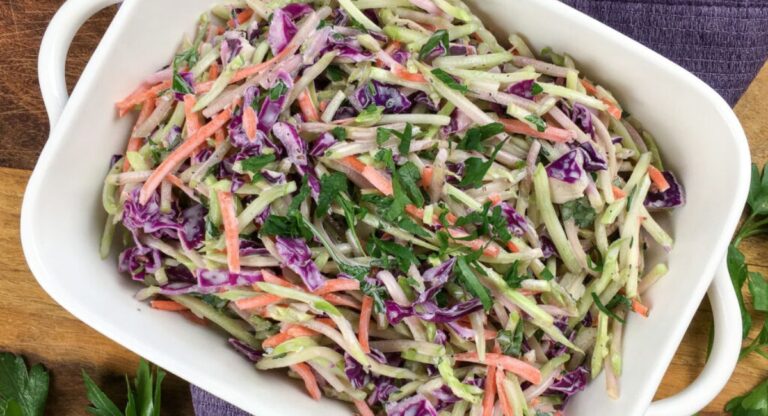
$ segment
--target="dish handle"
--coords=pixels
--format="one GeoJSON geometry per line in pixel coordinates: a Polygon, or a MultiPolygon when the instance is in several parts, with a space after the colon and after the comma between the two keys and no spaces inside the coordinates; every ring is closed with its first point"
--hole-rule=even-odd
{"type": "Polygon", "coordinates": [[[708,361],[697,379],[688,387],[676,395],[651,403],[644,416],[658,416],[689,415],[696,413],[717,396],[729,379],[736,365],[741,346],[741,317],[738,303],[726,264],[725,258],[719,266],[708,292],[714,318],[715,331],[712,350],[708,361]]]}
{"type": "Polygon", "coordinates": [[[38,73],[41,92],[51,127],[55,125],[65,106],[68,99],[68,95],[65,77],[65,67],[68,50],[75,35],[84,22],[97,12],[111,5],[121,2],[121,0],[67,0],[56,13],[47,28],[42,40],[38,60],[38,73]]]}

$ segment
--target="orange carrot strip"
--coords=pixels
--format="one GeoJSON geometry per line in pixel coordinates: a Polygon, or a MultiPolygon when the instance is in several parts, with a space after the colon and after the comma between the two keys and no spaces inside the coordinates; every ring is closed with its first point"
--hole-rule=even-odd
{"type": "Polygon", "coordinates": [[[184,97],[184,106],[185,116],[187,124],[187,131],[188,135],[193,135],[201,126],[201,122],[198,114],[193,111],[193,109],[196,104],[196,98],[194,94],[186,94],[184,97]]]}
{"type": "Polygon", "coordinates": [[[314,104],[309,93],[309,88],[304,88],[297,97],[300,109],[306,120],[312,122],[316,122],[320,120],[320,116],[317,109],[314,104]]]}
{"type": "Polygon", "coordinates": [[[375,416],[373,411],[370,408],[367,403],[363,400],[355,400],[354,403],[355,406],[360,415],[361,416],[375,416]]]}
{"type": "Polygon", "coordinates": [[[218,64],[212,64],[209,70],[208,77],[209,80],[214,81],[218,78],[219,74],[220,73],[218,64]]]}
{"type": "Polygon", "coordinates": [[[319,335],[317,332],[302,326],[295,324],[287,324],[282,330],[282,332],[286,333],[293,337],[310,336],[314,336],[319,335]]]}
{"type": "Polygon", "coordinates": [[[179,313],[187,319],[196,324],[205,326],[206,324],[207,326],[207,322],[205,319],[200,317],[196,315],[192,312],[188,310],[179,311],[179,313]]]}
{"type": "Polygon", "coordinates": [[[588,94],[592,95],[596,95],[598,92],[596,87],[589,81],[585,79],[581,79],[580,81],[582,85],[585,89],[588,94]]]}
{"type": "Polygon", "coordinates": [[[234,28],[238,25],[244,24],[246,22],[252,17],[254,13],[252,9],[247,9],[237,14],[236,19],[231,19],[227,22],[230,28],[234,28]]]}
{"type": "Polygon", "coordinates": [[[633,311],[634,311],[642,316],[647,318],[649,314],[649,308],[645,305],[640,302],[637,298],[632,298],[631,303],[633,311]]]}
{"type": "Polygon", "coordinates": [[[648,174],[651,180],[662,193],[670,188],[670,184],[659,169],[652,165],[648,165],[648,174]]]}
{"type": "Polygon", "coordinates": [[[334,305],[344,306],[355,309],[360,309],[360,305],[359,305],[344,297],[342,297],[334,293],[329,293],[322,296],[322,298],[334,305]]]}
{"type": "Polygon", "coordinates": [[[394,75],[403,80],[412,82],[421,83],[425,83],[427,82],[423,75],[419,73],[415,73],[409,72],[406,68],[401,65],[398,65],[391,69],[391,71],[394,75]]]}
{"type": "Polygon", "coordinates": [[[315,400],[319,400],[322,395],[315,376],[310,367],[305,363],[298,363],[290,366],[290,368],[300,376],[303,380],[306,388],[310,396],[315,400]]]}
{"type": "Polygon", "coordinates": [[[226,134],[223,128],[220,128],[215,132],[214,139],[215,142],[217,147],[221,145],[226,139],[226,134]]]}
{"type": "Polygon", "coordinates": [[[323,112],[326,110],[329,103],[329,101],[327,100],[321,100],[319,104],[319,109],[322,113],[323,112]]]}
{"type": "Polygon", "coordinates": [[[252,142],[256,140],[257,136],[257,132],[258,118],[256,112],[252,106],[245,106],[243,109],[243,126],[248,140],[252,142]]]}
{"type": "MultiPolygon", "coordinates": [[[[473,250],[478,250],[483,248],[483,255],[490,257],[497,257],[500,252],[500,247],[494,243],[486,245],[487,241],[480,238],[470,241],[460,240],[456,240],[456,243],[469,247],[473,250]]],[[[457,228],[449,228],[448,232],[450,236],[456,239],[462,238],[468,236],[469,234],[462,230],[457,228]]]]}
{"type": "Polygon", "coordinates": [[[154,309],[166,311],[172,311],[176,312],[188,310],[187,307],[176,302],[171,300],[150,300],[150,306],[154,309]]]}
{"type": "Polygon", "coordinates": [[[363,173],[362,172],[366,166],[365,164],[359,161],[360,160],[353,156],[349,156],[342,159],[342,162],[347,166],[359,173],[363,173]]]}
{"type": "MultiPolygon", "coordinates": [[[[303,290],[303,289],[289,282],[281,277],[275,275],[268,270],[264,269],[261,271],[263,279],[267,283],[268,283],[290,288],[299,290],[303,290]]],[[[256,289],[257,287],[254,285],[256,289]]]]}
{"type": "Polygon", "coordinates": [[[231,111],[226,109],[214,117],[209,123],[202,127],[194,134],[190,136],[172,152],[168,156],[153,172],[141,188],[140,197],[141,204],[146,204],[152,194],[169,173],[171,173],[188,157],[193,153],[195,149],[231,118],[231,111]]]}
{"type": "MultiPolygon", "coordinates": [[[[295,47],[286,47],[285,49],[269,60],[264,62],[246,67],[236,71],[229,83],[230,84],[236,83],[261,72],[268,69],[277,62],[287,56],[294,53],[296,49],[295,47]]],[[[209,81],[200,83],[195,86],[195,92],[199,94],[210,91],[213,85],[213,81],[209,81]]]]}
{"type": "MultiPolygon", "coordinates": [[[[141,111],[134,126],[132,131],[135,131],[139,126],[145,122],[147,118],[151,115],[155,108],[156,101],[156,97],[149,97],[144,103],[141,111]]],[[[139,150],[143,144],[143,138],[139,137],[130,137],[127,146],[125,154],[130,151],[134,152],[139,150]]],[[[125,157],[123,163],[122,171],[127,172],[130,167],[127,157],[125,157]]]]}
{"type": "Polygon", "coordinates": [[[239,299],[234,302],[237,307],[242,310],[255,309],[278,303],[284,300],[280,296],[269,294],[265,294],[257,296],[246,298],[239,299]]]}
{"type": "Polygon", "coordinates": [[[159,92],[171,87],[171,81],[163,81],[147,89],[140,92],[138,91],[125,99],[117,103],[117,107],[119,111],[119,116],[121,117],[128,113],[133,107],[152,97],[156,97],[159,92]]]}
{"type": "Polygon", "coordinates": [[[498,193],[493,193],[489,195],[488,199],[492,204],[494,207],[502,202],[501,197],[498,193]]]}
{"type": "Polygon", "coordinates": [[[430,185],[432,181],[433,173],[434,170],[432,166],[425,166],[421,174],[421,184],[423,188],[428,188],[430,185]]]}
{"type": "Polygon", "coordinates": [[[373,298],[367,295],[363,297],[361,310],[359,319],[358,340],[365,352],[370,354],[369,337],[368,332],[373,306],[373,298]]]}
{"type": "Polygon", "coordinates": [[[336,328],[336,325],[334,321],[330,318],[318,318],[314,320],[317,322],[322,323],[326,325],[331,327],[336,328]]]}
{"type": "Polygon", "coordinates": [[[276,334],[265,339],[262,343],[262,348],[266,349],[269,348],[274,348],[279,345],[288,340],[295,337],[285,332],[281,332],[276,334]]]}
{"type": "Polygon", "coordinates": [[[238,222],[232,195],[230,192],[222,191],[217,191],[217,194],[221,212],[225,238],[226,246],[228,267],[230,272],[235,273],[240,273],[240,262],[239,249],[240,245],[239,238],[238,222]]]}
{"type": "MultiPolygon", "coordinates": [[[[606,111],[614,118],[617,120],[621,120],[622,116],[622,110],[609,100],[604,98],[598,98],[608,107],[606,111]]],[[[585,79],[581,79],[580,81],[586,92],[590,95],[595,96],[599,93],[595,85],[585,79]]]]}
{"type": "Polygon", "coordinates": [[[507,244],[507,247],[511,252],[516,253],[520,251],[518,247],[511,241],[510,240],[507,244]]]}
{"type": "Polygon", "coordinates": [[[360,285],[359,281],[352,279],[340,278],[334,279],[326,280],[323,285],[314,291],[312,292],[316,295],[324,295],[328,293],[335,292],[351,291],[360,290],[360,285]]]}
{"type": "Polygon", "coordinates": [[[627,196],[625,192],[621,189],[614,185],[613,187],[612,185],[612,191],[614,198],[619,199],[625,198],[627,196]]]}
{"type": "Polygon", "coordinates": [[[485,361],[481,361],[476,352],[467,352],[453,355],[456,361],[470,362],[489,365],[490,366],[499,366],[505,370],[516,374],[528,381],[534,384],[540,384],[542,376],[541,372],[535,367],[525,362],[506,355],[494,353],[486,353],[485,361]]]}
{"type": "Polygon", "coordinates": [[[391,180],[378,170],[372,166],[366,165],[354,156],[350,156],[340,159],[342,163],[359,173],[378,190],[383,194],[389,196],[393,195],[393,189],[391,180]]]}
{"type": "Polygon", "coordinates": [[[495,366],[488,366],[487,371],[484,393],[483,398],[483,409],[482,416],[493,416],[493,412],[495,403],[496,388],[495,379],[497,370],[495,366]]]}
{"type": "Polygon", "coordinates": [[[503,124],[506,132],[509,133],[521,134],[537,138],[539,138],[555,142],[567,142],[575,138],[575,133],[564,129],[550,126],[546,128],[544,132],[540,132],[521,121],[510,119],[502,118],[498,121],[503,124]]]}
{"type": "Polygon", "coordinates": [[[505,379],[504,371],[498,369],[495,375],[495,382],[498,393],[501,406],[502,412],[504,416],[516,416],[514,411],[511,405],[509,398],[506,393],[503,383],[505,379]]]}

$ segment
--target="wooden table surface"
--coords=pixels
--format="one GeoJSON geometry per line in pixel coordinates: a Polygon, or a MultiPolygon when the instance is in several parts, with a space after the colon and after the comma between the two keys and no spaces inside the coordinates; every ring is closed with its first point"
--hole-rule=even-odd
{"type": "MultiPolygon", "coordinates": [[[[81,369],[85,369],[113,397],[124,400],[125,390],[122,374],[134,371],[138,361],[137,356],[86,326],[60,307],[37,285],[25,262],[19,241],[19,214],[22,197],[30,172],[48,135],[48,124],[37,86],[36,57],[42,33],[61,0],[0,0],[0,137],[0,271],[0,350],[23,354],[31,361],[44,363],[53,373],[48,410],[49,415],[82,415],[87,402],[80,376],[81,369]]],[[[657,392],[657,398],[669,397],[691,383],[704,365],[707,333],[712,319],[708,303],[704,300],[657,392]]],[[[748,136],[754,161],[761,165],[768,159],[768,63],[735,108],[748,136]]],[[[754,354],[740,362],[723,392],[704,410],[703,414],[719,414],[727,400],[752,388],[768,376],[768,362],[754,354]]],[[[111,8],[97,14],[78,32],[69,55],[67,79],[71,88],[116,9],[111,8]]],[[[164,384],[163,415],[193,415],[188,385],[178,377],[170,376],[164,384]]],[[[766,241],[750,240],[743,245],[751,270],[768,274],[768,251],[766,241]]],[[[755,322],[756,329],[762,322],[755,322]]]]}

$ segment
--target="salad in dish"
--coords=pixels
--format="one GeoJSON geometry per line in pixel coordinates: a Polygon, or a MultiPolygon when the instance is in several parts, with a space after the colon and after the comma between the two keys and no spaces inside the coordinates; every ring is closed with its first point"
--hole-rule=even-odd
{"type": "Polygon", "coordinates": [[[116,105],[120,117],[138,113],[124,153],[113,158],[101,194],[107,217],[100,249],[105,258],[119,244],[118,269],[144,285],[135,296],[157,309],[178,313],[195,322],[219,327],[228,334],[230,346],[261,370],[281,369],[302,380],[311,398],[328,396],[352,403],[360,415],[562,415],[567,401],[603,372],[609,396],[618,397],[622,360],[622,332],[630,315],[649,316],[643,293],[668,271],[664,263],[646,264],[645,252],[654,245],[670,251],[674,241],[653,216],[684,204],[684,190],[672,172],[665,169],[654,139],[605,88],[578,70],[572,57],[546,48],[536,55],[518,34],[498,40],[460,0],[323,0],[299,2],[247,0],[214,5],[166,65],[116,105]]]}

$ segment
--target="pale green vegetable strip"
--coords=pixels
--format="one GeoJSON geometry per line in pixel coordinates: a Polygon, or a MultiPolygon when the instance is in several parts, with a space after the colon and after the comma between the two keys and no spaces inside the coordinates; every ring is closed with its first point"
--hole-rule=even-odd
{"type": "Polygon", "coordinates": [[[551,200],[547,173],[543,165],[539,164],[534,173],[533,181],[535,189],[537,207],[542,215],[542,219],[551,238],[566,267],[573,273],[579,272],[581,268],[566,237],[565,232],[558,218],[551,200]]]}

